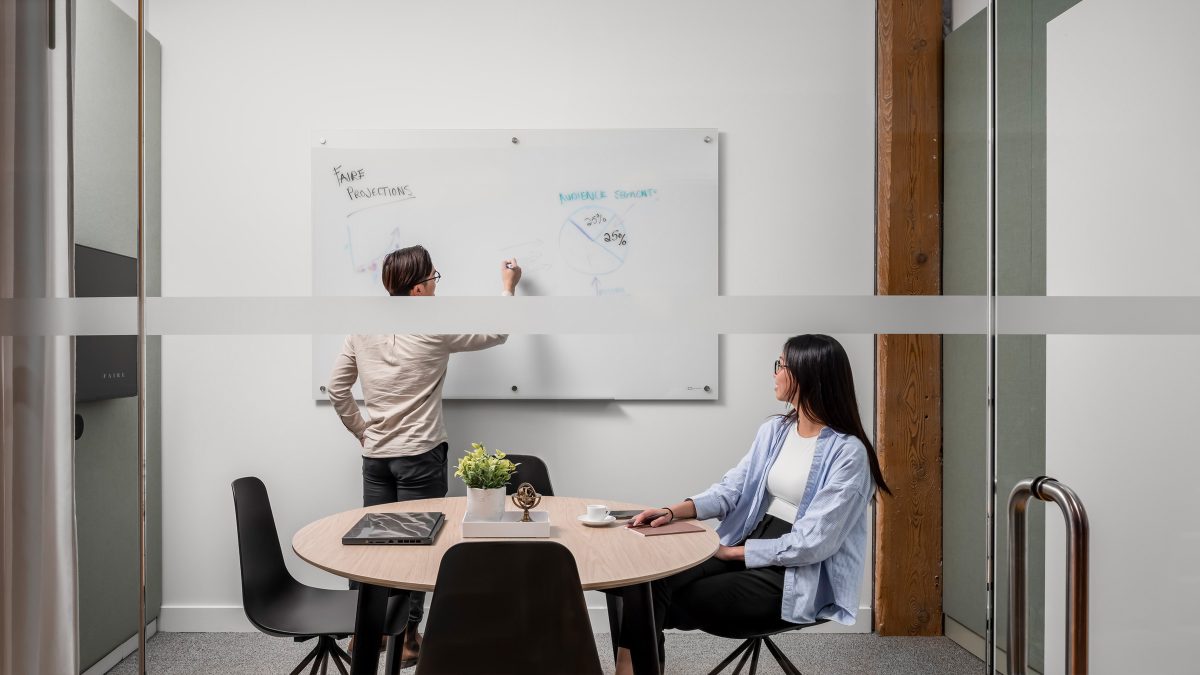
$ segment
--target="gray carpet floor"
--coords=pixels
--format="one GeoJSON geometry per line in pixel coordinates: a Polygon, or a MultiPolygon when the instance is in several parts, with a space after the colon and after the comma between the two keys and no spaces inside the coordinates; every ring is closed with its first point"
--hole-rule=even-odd
{"type": "MultiPolygon", "coordinates": [[[[880,637],[875,635],[790,633],[775,637],[777,644],[805,675],[912,674],[980,675],[984,669],[982,662],[947,638],[880,637]]],[[[311,648],[312,643],[297,643],[256,633],[158,633],[147,642],[147,672],[154,675],[238,674],[285,674],[291,671],[311,648]]],[[[667,633],[667,671],[670,675],[707,673],[739,643],[699,633],[667,633]]],[[[595,636],[605,672],[613,672],[610,642],[606,633],[595,636]]],[[[775,675],[782,672],[763,648],[758,673],[775,675]]],[[[124,675],[137,673],[136,654],[127,658],[109,672],[124,675]]],[[[412,675],[413,669],[405,669],[403,675],[412,675]]]]}

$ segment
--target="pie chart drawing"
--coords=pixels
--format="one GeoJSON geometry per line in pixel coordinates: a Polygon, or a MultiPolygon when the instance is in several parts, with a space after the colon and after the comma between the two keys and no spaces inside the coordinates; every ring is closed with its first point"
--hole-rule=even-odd
{"type": "Polygon", "coordinates": [[[624,221],[616,212],[607,207],[591,205],[577,209],[565,221],[560,231],[559,246],[564,259],[571,268],[585,275],[604,275],[615,271],[623,265],[628,255],[629,245],[624,221]]]}

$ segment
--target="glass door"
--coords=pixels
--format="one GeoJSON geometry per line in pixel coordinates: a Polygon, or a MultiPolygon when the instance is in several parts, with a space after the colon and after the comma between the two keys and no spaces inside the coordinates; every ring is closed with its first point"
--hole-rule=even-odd
{"type": "MultiPolygon", "coordinates": [[[[1008,599],[1006,502],[1020,480],[1047,475],[1078,493],[1090,519],[1089,663],[1091,673],[1178,673],[1193,669],[1191,652],[1200,624],[1189,606],[1197,591],[1196,563],[1200,560],[1200,533],[1189,498],[1200,460],[1194,451],[1193,415],[1200,401],[1194,384],[1200,375],[1197,299],[1200,283],[1193,257],[1200,235],[1190,198],[1200,175],[1195,159],[1200,139],[1192,118],[1198,96],[1183,74],[1196,72],[1200,59],[1192,34],[1200,9],[1182,2],[1134,3],[1099,0],[1005,0],[994,3],[994,252],[996,302],[994,368],[996,666],[1006,667],[1008,599]]],[[[1042,673],[1065,673],[1067,560],[1064,519],[1055,505],[1034,499],[1028,515],[1028,667],[1042,673]]]]}

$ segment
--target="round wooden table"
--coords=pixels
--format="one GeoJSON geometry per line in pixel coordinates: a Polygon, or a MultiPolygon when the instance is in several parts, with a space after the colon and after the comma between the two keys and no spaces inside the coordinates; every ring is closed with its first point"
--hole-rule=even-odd
{"type": "MultiPolygon", "coordinates": [[[[376,673],[378,653],[368,645],[378,645],[388,588],[434,592],[439,566],[446,550],[457,543],[488,540],[462,537],[462,521],[466,506],[465,496],[411,501],[354,509],[322,518],[302,528],[293,538],[293,549],[300,558],[333,574],[363,583],[356,626],[357,644],[352,672],[376,673]],[[366,512],[435,511],[445,512],[445,523],[432,545],[342,545],[341,538],[366,512]]],[[[589,527],[577,520],[589,504],[605,504],[611,510],[644,509],[641,505],[595,499],[546,496],[535,510],[549,512],[551,527],[550,539],[567,547],[575,558],[583,590],[625,588],[624,601],[631,604],[630,615],[650,619],[628,627],[635,643],[633,653],[635,670],[640,674],[658,671],[657,643],[654,632],[649,582],[698,565],[712,556],[719,545],[717,534],[701,522],[705,532],[647,537],[626,529],[622,520],[603,527],[589,527]]],[[[505,508],[515,510],[510,501],[505,508]]]]}

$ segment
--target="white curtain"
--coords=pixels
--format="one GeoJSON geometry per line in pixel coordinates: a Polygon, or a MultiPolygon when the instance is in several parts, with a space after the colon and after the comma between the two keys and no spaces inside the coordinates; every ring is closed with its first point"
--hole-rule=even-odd
{"type": "MultiPolygon", "coordinates": [[[[0,674],[78,673],[77,570],[74,506],[72,371],[70,337],[13,336],[41,324],[38,310],[15,316],[9,312],[0,331],[0,587],[0,674]]],[[[0,4],[0,180],[0,303],[12,298],[61,298],[70,296],[69,227],[67,193],[67,111],[65,1],[56,0],[56,49],[48,48],[50,26],[46,3],[39,0],[6,0],[0,4]]]]}

